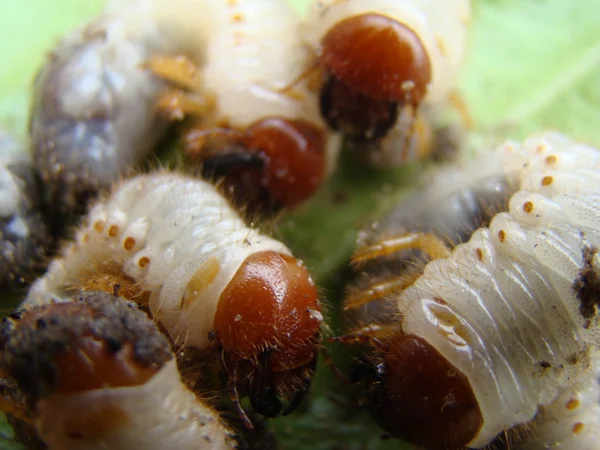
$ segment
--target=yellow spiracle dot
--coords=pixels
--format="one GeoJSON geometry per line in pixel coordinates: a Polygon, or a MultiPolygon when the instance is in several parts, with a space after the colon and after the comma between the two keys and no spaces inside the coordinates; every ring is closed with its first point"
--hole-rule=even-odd
{"type": "Polygon", "coordinates": [[[548,186],[552,184],[553,182],[553,177],[551,176],[546,176],[542,178],[541,183],[544,186],[548,186]]]}
{"type": "Polygon", "coordinates": [[[148,257],[144,256],[138,260],[138,264],[141,268],[145,268],[150,262],[150,260],[148,257]]]}
{"type": "Polygon", "coordinates": [[[93,226],[96,232],[100,233],[104,230],[105,224],[106,223],[102,220],[97,220],[94,224],[94,226],[93,226]]]}
{"type": "Polygon", "coordinates": [[[477,248],[476,250],[476,254],[479,261],[483,261],[483,252],[481,248],[477,248]]]}
{"type": "Polygon", "coordinates": [[[132,237],[127,237],[124,242],[124,248],[127,250],[131,250],[135,245],[136,244],[136,240],[132,237]]]}
{"type": "Polygon", "coordinates": [[[548,165],[555,165],[558,159],[556,155],[550,155],[545,158],[545,163],[548,165]]]}
{"type": "Polygon", "coordinates": [[[108,231],[108,235],[111,237],[115,237],[117,236],[119,232],[119,228],[118,225],[113,225],[115,224],[111,225],[108,231]]]}
{"type": "Polygon", "coordinates": [[[504,242],[506,237],[506,234],[504,230],[500,230],[498,233],[498,237],[500,241],[500,242],[504,242]]]}
{"type": "Polygon", "coordinates": [[[580,402],[576,399],[572,398],[565,405],[567,409],[572,410],[577,409],[579,406],[580,402]]]}
{"type": "Polygon", "coordinates": [[[530,201],[528,201],[523,204],[523,209],[526,213],[530,213],[533,211],[534,207],[533,203],[530,201]]]}
{"type": "Polygon", "coordinates": [[[584,426],[585,425],[581,422],[576,422],[573,426],[572,431],[574,434],[578,434],[583,430],[584,426]]]}

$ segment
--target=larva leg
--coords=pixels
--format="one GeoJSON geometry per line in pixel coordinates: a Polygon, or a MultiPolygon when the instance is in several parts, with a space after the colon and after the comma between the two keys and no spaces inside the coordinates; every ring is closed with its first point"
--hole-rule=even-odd
{"type": "Polygon", "coordinates": [[[155,106],[158,111],[171,121],[176,120],[181,120],[186,116],[201,116],[205,114],[209,111],[214,108],[215,102],[214,97],[209,95],[202,95],[186,93],[186,92],[176,88],[167,90],[160,95],[155,106]]]}
{"type": "Polygon", "coordinates": [[[376,348],[383,347],[381,340],[387,337],[391,334],[398,331],[398,325],[386,324],[384,325],[371,325],[360,328],[347,335],[333,337],[329,339],[332,342],[348,344],[368,344],[373,346],[376,348]]]}
{"type": "Polygon", "coordinates": [[[169,89],[161,94],[156,104],[156,109],[172,120],[180,120],[187,115],[202,116],[215,107],[215,97],[208,94],[201,94],[203,83],[201,75],[196,65],[187,57],[181,55],[177,56],[157,56],[150,58],[144,66],[154,74],[177,87],[169,89]]]}
{"type": "Polygon", "coordinates": [[[420,274],[416,273],[410,274],[402,275],[393,279],[378,283],[373,284],[364,289],[359,289],[351,291],[344,303],[344,310],[355,309],[363,305],[382,298],[393,292],[398,292],[413,284],[415,280],[419,278],[420,274]]]}
{"type": "Polygon", "coordinates": [[[195,92],[199,92],[203,85],[201,76],[197,66],[188,57],[181,55],[176,56],[155,56],[150,58],[143,66],[157,76],[184,89],[195,92]]]}
{"type": "Polygon", "coordinates": [[[208,148],[213,141],[220,139],[230,142],[242,139],[241,133],[234,129],[218,127],[206,129],[200,124],[191,128],[185,133],[184,140],[184,150],[187,155],[193,158],[201,157],[203,152],[208,148]]]}
{"type": "Polygon", "coordinates": [[[373,244],[358,250],[352,257],[352,264],[359,265],[370,260],[389,255],[399,251],[412,249],[421,251],[427,254],[431,259],[446,258],[450,255],[450,249],[446,243],[437,236],[431,233],[421,232],[408,232],[394,237],[385,239],[373,244]]]}

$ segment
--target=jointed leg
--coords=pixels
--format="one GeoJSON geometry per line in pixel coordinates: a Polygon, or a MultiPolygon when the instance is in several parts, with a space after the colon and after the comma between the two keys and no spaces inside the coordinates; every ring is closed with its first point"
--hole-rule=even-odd
{"type": "Polygon", "coordinates": [[[408,232],[392,238],[386,239],[358,250],[352,257],[352,263],[358,265],[376,258],[389,255],[399,251],[411,249],[419,250],[426,254],[432,259],[447,258],[451,251],[447,244],[435,234],[422,232],[408,232]]]}
{"type": "Polygon", "coordinates": [[[144,68],[148,69],[157,76],[179,87],[190,91],[197,92],[202,89],[202,78],[198,69],[194,62],[184,55],[177,56],[154,56],[144,63],[144,68]]]}
{"type": "Polygon", "coordinates": [[[344,310],[354,309],[360,307],[360,306],[382,298],[393,292],[402,290],[413,284],[415,280],[419,277],[418,273],[402,275],[393,279],[370,285],[363,289],[352,290],[344,301],[344,310]]]}
{"type": "Polygon", "coordinates": [[[176,86],[161,94],[156,106],[159,112],[163,113],[171,120],[181,120],[187,115],[204,115],[214,107],[215,103],[214,97],[203,92],[203,80],[197,67],[188,57],[181,56],[156,56],[149,59],[144,66],[157,76],[176,86]]]}

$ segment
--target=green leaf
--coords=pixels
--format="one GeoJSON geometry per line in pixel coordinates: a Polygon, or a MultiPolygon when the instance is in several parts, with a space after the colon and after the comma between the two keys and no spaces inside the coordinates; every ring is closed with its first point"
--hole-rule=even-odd
{"type": "MultiPolygon", "coordinates": [[[[475,125],[469,135],[471,145],[510,137],[521,138],[530,133],[553,128],[600,146],[600,30],[597,24],[600,13],[600,1],[593,0],[474,0],[474,13],[471,26],[470,47],[459,89],[475,125]]],[[[370,171],[346,157],[325,188],[311,201],[298,210],[280,217],[273,225],[275,231],[312,270],[329,307],[329,319],[333,333],[341,333],[339,306],[348,275],[347,264],[358,232],[405,195],[423,168],[421,164],[390,171],[370,171]]],[[[52,47],[58,37],[100,9],[102,0],[9,0],[4,2],[0,25],[5,37],[0,43],[0,53],[3,57],[3,70],[0,74],[0,124],[22,132],[25,130],[30,82],[46,51],[52,47]]],[[[322,363],[315,379],[312,400],[303,410],[272,422],[282,447],[288,450],[304,449],[321,450],[338,448],[379,450],[403,448],[396,440],[386,441],[380,439],[381,432],[357,405],[358,394],[334,376],[322,363]]],[[[337,345],[333,350],[333,360],[345,370],[352,358],[337,345]]],[[[306,10],[307,0],[294,0],[294,5],[300,13],[306,10]]],[[[0,449],[13,449],[0,440],[0,449]]]]}

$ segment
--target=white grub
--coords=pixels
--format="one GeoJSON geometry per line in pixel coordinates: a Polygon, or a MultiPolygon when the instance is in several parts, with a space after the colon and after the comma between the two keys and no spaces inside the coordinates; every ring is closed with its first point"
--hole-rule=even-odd
{"type": "MultiPolygon", "coordinates": [[[[396,118],[375,136],[371,131],[356,141],[350,137],[354,147],[362,153],[370,165],[381,168],[395,167],[413,161],[424,158],[437,149],[433,140],[434,126],[441,121],[456,89],[467,48],[468,26],[471,14],[471,0],[465,0],[324,0],[314,0],[305,23],[302,36],[317,56],[323,55],[322,40],[335,25],[346,19],[364,14],[377,14],[390,18],[407,27],[417,35],[429,60],[431,71],[431,79],[422,98],[414,105],[398,104],[396,118]],[[417,107],[419,111],[412,111],[413,106],[417,107]]],[[[416,87],[414,80],[406,80],[401,85],[407,93],[416,87]]]]}
{"type": "Polygon", "coordinates": [[[170,343],[155,323],[134,304],[104,292],[73,292],[66,303],[25,306],[3,321],[0,327],[0,368],[5,386],[15,386],[21,393],[11,397],[25,400],[21,406],[42,440],[53,450],[149,449],[218,450],[235,448],[233,434],[223,422],[217,412],[183,383],[170,343]]]}
{"type": "MultiPolygon", "coordinates": [[[[202,97],[214,99],[214,106],[202,118],[202,125],[208,128],[225,124],[230,127],[243,130],[263,118],[272,117],[304,120],[325,131],[326,127],[319,114],[318,99],[309,89],[307,80],[301,76],[310,62],[311,54],[299,36],[300,19],[285,1],[261,0],[238,0],[234,2],[219,0],[177,0],[170,2],[159,0],[111,0],[106,10],[125,17],[146,17],[158,26],[161,36],[172,48],[165,56],[186,55],[199,69],[200,84],[196,93],[202,97]]],[[[340,136],[328,132],[326,139],[327,173],[334,169],[340,147],[340,136]]]]}
{"type": "Polygon", "coordinates": [[[143,17],[138,17],[135,24],[129,19],[106,13],[64,37],[51,52],[35,80],[30,122],[30,128],[35,164],[48,190],[47,195],[54,211],[60,214],[85,211],[86,201],[99,190],[107,189],[124,174],[141,163],[153,149],[166,130],[166,123],[157,115],[154,105],[165,85],[142,66],[151,55],[168,50],[154,23],[143,17]]]}
{"type": "Polygon", "coordinates": [[[467,27],[471,14],[471,0],[402,0],[315,0],[305,24],[304,38],[317,52],[320,47],[320,41],[330,28],[340,21],[352,16],[365,13],[381,14],[396,20],[412,29],[422,41],[429,56],[433,72],[432,79],[425,101],[432,104],[446,101],[451,92],[455,89],[466,50],[467,27]]]}
{"type": "MultiPolygon", "coordinates": [[[[418,279],[401,293],[391,294],[382,300],[387,307],[387,322],[401,321],[402,333],[422,338],[467,377],[483,417],[483,423],[477,434],[467,445],[471,448],[484,448],[501,432],[534,420],[531,437],[522,448],[573,448],[595,450],[598,417],[597,352],[600,345],[600,314],[597,302],[598,282],[598,249],[600,245],[600,153],[597,149],[577,143],[558,133],[546,133],[529,138],[523,143],[509,142],[490,152],[483,153],[470,164],[446,169],[432,179],[429,186],[396,210],[372,231],[362,235],[367,245],[407,232],[428,231],[455,245],[448,258],[435,259],[427,264],[418,279]],[[587,395],[589,405],[567,410],[562,405],[573,395],[587,395]],[[577,422],[591,425],[586,428],[573,428],[577,422]],[[477,219],[482,219],[485,226],[478,229],[477,219]]],[[[381,262],[382,267],[413,257],[411,252],[381,262]]]]}
{"type": "Polygon", "coordinates": [[[217,413],[210,407],[202,403],[181,381],[175,358],[172,359],[145,384],[138,386],[99,389],[80,393],[54,395],[38,403],[36,425],[41,436],[51,449],[72,450],[98,450],[102,449],[123,450],[138,449],[157,450],[173,449],[184,450],[219,450],[236,448],[231,432],[223,424],[217,413]]]}
{"type": "Polygon", "coordinates": [[[290,250],[283,244],[248,227],[223,196],[208,182],[177,174],[159,173],[141,175],[124,182],[106,200],[98,202],[91,210],[85,224],[78,230],[74,241],[65,247],[61,257],[52,261],[46,274],[31,286],[26,302],[30,304],[39,304],[62,299],[70,286],[78,286],[82,280],[105,267],[116,264],[124,275],[132,279],[139,290],[150,293],[149,305],[152,315],[163,324],[175,342],[202,349],[211,345],[209,336],[220,296],[247,257],[257,252],[270,250],[289,256],[290,250]]]}

